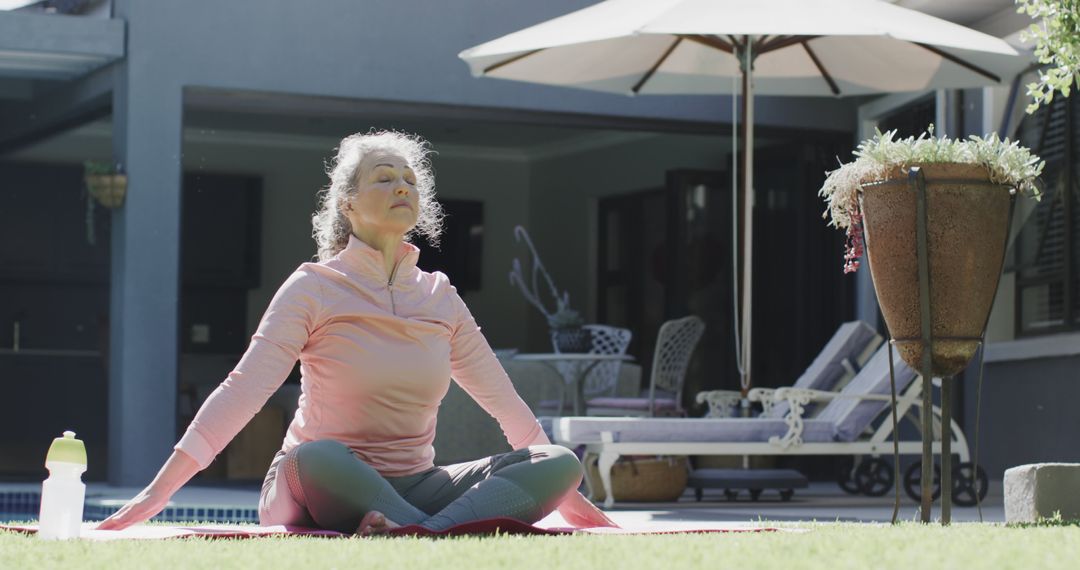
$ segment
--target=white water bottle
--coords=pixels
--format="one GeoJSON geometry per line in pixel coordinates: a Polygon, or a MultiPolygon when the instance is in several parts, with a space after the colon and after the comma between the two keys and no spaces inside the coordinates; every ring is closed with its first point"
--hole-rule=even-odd
{"type": "Polygon", "coordinates": [[[50,473],[49,477],[43,482],[42,489],[38,536],[43,539],[66,539],[79,537],[82,520],[85,494],[85,486],[80,477],[87,467],[86,452],[82,441],[75,438],[75,432],[65,430],[63,437],[54,439],[46,459],[46,466],[50,473]]]}

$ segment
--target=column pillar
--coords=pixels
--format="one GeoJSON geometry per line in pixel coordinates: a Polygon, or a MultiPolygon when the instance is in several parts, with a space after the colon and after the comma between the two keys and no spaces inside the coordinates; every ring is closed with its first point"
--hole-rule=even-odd
{"type": "MultiPolygon", "coordinates": [[[[148,484],[169,454],[176,439],[176,403],[178,364],[178,334],[182,113],[182,88],[146,53],[140,53],[137,26],[129,26],[128,59],[118,64],[113,95],[113,155],[128,175],[128,190],[123,206],[114,211],[112,221],[110,315],[108,479],[112,485],[139,486],[148,484]]],[[[137,4],[119,0],[115,6],[119,17],[130,19],[127,12],[137,4]]]]}

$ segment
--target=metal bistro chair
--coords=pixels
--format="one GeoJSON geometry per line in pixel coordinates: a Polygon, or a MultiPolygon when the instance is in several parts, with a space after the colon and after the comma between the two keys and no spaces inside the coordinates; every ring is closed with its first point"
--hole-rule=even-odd
{"type": "Polygon", "coordinates": [[[655,348],[649,390],[637,398],[601,397],[587,400],[586,416],[685,416],[686,412],[681,405],[682,390],[691,355],[703,334],[705,326],[703,320],[692,315],[663,323],[658,334],[655,348]]]}
{"type": "MultiPolygon", "coordinates": [[[[597,354],[625,354],[633,334],[629,329],[597,324],[591,324],[581,327],[591,333],[591,347],[588,353],[597,354]]],[[[597,363],[584,378],[583,394],[588,398],[614,395],[622,362],[618,361],[597,363]]],[[[566,404],[566,389],[573,389],[573,386],[565,386],[560,392],[561,398],[557,400],[543,400],[538,404],[537,415],[562,415],[566,404]]],[[[583,365],[579,363],[557,362],[556,367],[564,378],[573,378],[577,372],[575,368],[583,365]]],[[[560,353],[553,334],[552,343],[554,352],[560,353]]]]}

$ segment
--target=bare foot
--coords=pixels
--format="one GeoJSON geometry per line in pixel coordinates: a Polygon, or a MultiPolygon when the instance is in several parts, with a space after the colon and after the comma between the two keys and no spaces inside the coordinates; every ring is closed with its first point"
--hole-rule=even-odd
{"type": "Polygon", "coordinates": [[[391,529],[402,526],[389,519],[379,511],[370,511],[362,519],[357,529],[356,534],[360,536],[366,536],[374,534],[382,534],[391,529]]]}

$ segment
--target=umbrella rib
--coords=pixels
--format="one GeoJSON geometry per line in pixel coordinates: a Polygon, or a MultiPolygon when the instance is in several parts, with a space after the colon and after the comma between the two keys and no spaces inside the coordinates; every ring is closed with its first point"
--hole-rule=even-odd
{"type": "Polygon", "coordinates": [[[712,37],[701,35],[679,35],[679,39],[686,39],[690,41],[728,53],[733,53],[734,49],[734,46],[717,37],[712,37]]]}
{"type": "Polygon", "coordinates": [[[512,57],[489,66],[483,70],[482,75],[485,75],[502,67],[518,61],[544,50],[543,48],[534,50],[512,57]]]}
{"type": "Polygon", "coordinates": [[[824,79],[828,83],[831,90],[834,95],[840,95],[840,91],[836,83],[825,68],[820,60],[814,52],[809,46],[806,40],[800,41],[800,43],[819,71],[824,79]]]}
{"type": "Polygon", "coordinates": [[[948,60],[996,82],[1000,83],[1002,79],[992,73],[942,50],[924,43],[911,42],[917,45],[948,60]]]}
{"type": "Polygon", "coordinates": [[[762,46],[758,51],[759,54],[775,51],[795,44],[799,44],[822,36],[814,35],[803,35],[801,36],[787,36],[782,38],[778,38],[769,42],[762,46]]]}
{"type": "Polygon", "coordinates": [[[632,93],[637,94],[644,85],[655,73],[658,69],[666,60],[681,42],[684,38],[676,36],[676,40],[672,43],[655,63],[651,67],[645,74],[632,88],[632,93]]]}
{"type": "Polygon", "coordinates": [[[767,41],[763,41],[758,47],[758,52],[766,52],[771,50],[771,46],[787,40],[793,36],[783,35],[779,35],[773,37],[767,41]]]}

